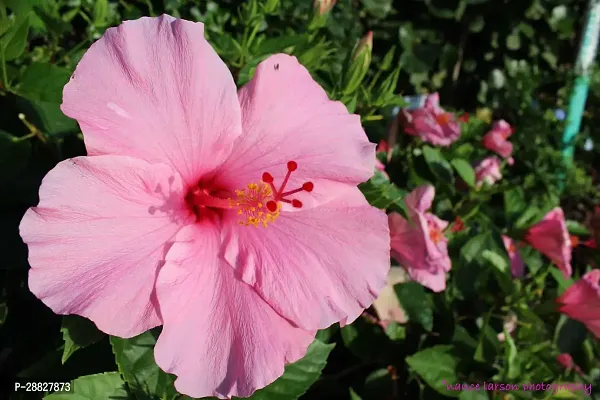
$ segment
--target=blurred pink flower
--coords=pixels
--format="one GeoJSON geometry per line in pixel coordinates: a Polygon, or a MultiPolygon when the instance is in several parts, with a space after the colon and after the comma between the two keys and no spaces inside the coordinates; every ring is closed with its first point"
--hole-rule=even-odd
{"type": "Polygon", "coordinates": [[[529,229],[524,239],[533,247],[539,251],[556,264],[566,277],[570,277],[572,273],[570,262],[571,262],[572,243],[567,229],[563,212],[561,208],[557,207],[552,210],[538,223],[529,229]]]}
{"type": "MultiPolygon", "coordinates": [[[[507,139],[513,132],[513,128],[505,120],[501,120],[494,122],[491,130],[484,136],[482,142],[484,147],[495,152],[506,159],[510,158],[513,150],[513,145],[507,139]]],[[[513,164],[512,163],[509,159],[509,164],[513,164]]]]}
{"type": "Polygon", "coordinates": [[[386,173],[385,168],[386,168],[384,164],[378,159],[376,159],[376,163],[375,166],[376,170],[378,170],[388,179],[389,179],[389,175],[386,173]]]}
{"type": "Polygon", "coordinates": [[[574,369],[578,374],[582,375],[583,373],[580,367],[574,363],[574,360],[573,360],[571,355],[567,353],[562,353],[556,357],[557,362],[563,367],[568,370],[570,370],[574,369]]]}
{"type": "Polygon", "coordinates": [[[516,247],[514,241],[510,237],[503,235],[502,238],[505,247],[510,259],[511,263],[511,268],[512,276],[516,278],[521,278],[524,274],[524,262],[519,253],[516,247]]]}
{"type": "Polygon", "coordinates": [[[503,178],[500,170],[500,166],[501,162],[496,156],[491,156],[484,159],[477,164],[474,169],[476,176],[476,185],[481,186],[485,181],[490,185],[492,185],[499,180],[503,178]]]}
{"type": "Polygon", "coordinates": [[[357,115],[350,115],[342,103],[332,101],[294,57],[282,54],[269,57],[259,65],[252,80],[238,92],[229,70],[204,38],[204,25],[164,15],[155,19],[146,17],[111,28],[85,54],[64,91],[62,111],[80,123],[89,156],[63,161],[47,174],[41,186],[39,206],[27,210],[19,230],[29,249],[29,286],[32,292],[56,313],[82,315],[113,336],[132,337],[160,324],[164,326],[155,348],[155,360],[162,369],[177,376],[176,390],[193,397],[247,397],[283,374],[284,365],[303,357],[317,330],[337,322],[350,323],[369,307],[385,284],[389,265],[389,230],[385,213],[370,206],[356,185],[370,178],[375,168],[375,145],[368,142],[357,115]]]}
{"type": "Polygon", "coordinates": [[[380,140],[380,141],[376,147],[376,153],[387,153],[389,150],[389,146],[386,140],[380,140]]]}
{"type": "Polygon", "coordinates": [[[439,106],[439,97],[438,93],[434,93],[427,96],[423,107],[413,110],[402,110],[405,121],[405,132],[410,135],[419,136],[423,141],[440,146],[448,146],[458,139],[461,132],[460,125],[453,114],[446,111],[439,106]]]}
{"type": "Polygon", "coordinates": [[[455,233],[458,232],[465,230],[466,228],[464,221],[460,216],[457,216],[451,228],[451,232],[455,233]]]}
{"type": "Polygon", "coordinates": [[[392,255],[407,271],[410,277],[414,280],[436,292],[444,291],[446,284],[446,273],[451,269],[451,261],[448,255],[447,246],[447,240],[442,231],[448,226],[448,223],[425,211],[431,207],[435,193],[434,187],[430,185],[422,185],[406,196],[405,201],[409,214],[410,222],[397,213],[388,214],[390,228],[392,255]]]}
{"type": "Polygon", "coordinates": [[[565,291],[557,300],[559,306],[558,311],[565,314],[570,318],[578,321],[582,323],[598,338],[600,338],[600,270],[596,269],[587,273],[580,279],[568,288],[565,291]]]}

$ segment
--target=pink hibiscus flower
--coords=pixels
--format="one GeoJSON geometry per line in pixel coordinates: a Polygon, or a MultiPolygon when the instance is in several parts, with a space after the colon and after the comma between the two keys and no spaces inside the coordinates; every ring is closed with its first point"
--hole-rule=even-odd
{"type": "Polygon", "coordinates": [[[558,311],[565,314],[570,318],[581,322],[598,338],[600,338],[600,270],[596,269],[587,273],[579,280],[568,288],[557,300],[559,306],[558,311]]]}
{"type": "Polygon", "coordinates": [[[385,213],[370,206],[356,186],[370,177],[375,170],[375,145],[368,142],[357,115],[349,114],[343,104],[329,100],[327,94],[293,56],[278,54],[260,63],[252,80],[238,92],[230,72],[204,38],[204,25],[166,16],[138,19],[108,30],[86,53],[64,91],[62,111],[80,123],[89,156],[62,161],[45,178],[40,189],[40,204],[26,212],[19,230],[29,249],[29,289],[57,314],[78,314],[93,320],[102,331],[121,337],[132,337],[160,324],[164,326],[155,348],[156,363],[164,370],[178,376],[174,387],[189,396],[246,397],[283,375],[284,365],[303,357],[317,330],[335,323],[353,321],[371,304],[385,285],[389,262],[389,233],[385,213]]]}
{"type": "Polygon", "coordinates": [[[506,139],[514,133],[513,128],[505,120],[501,120],[494,122],[490,131],[483,137],[482,142],[483,146],[489,150],[495,152],[504,158],[509,160],[509,164],[512,164],[512,158],[510,157],[513,151],[513,145],[506,139]]]}
{"type": "Polygon", "coordinates": [[[510,237],[503,235],[502,237],[503,243],[508,254],[511,264],[511,268],[512,276],[516,278],[521,278],[524,274],[524,262],[520,255],[514,242],[510,237]]]}
{"type": "Polygon", "coordinates": [[[430,185],[422,185],[406,196],[405,202],[408,209],[410,222],[397,213],[388,214],[390,228],[392,255],[407,271],[410,277],[414,280],[436,292],[444,291],[446,284],[446,273],[451,269],[451,261],[448,255],[447,246],[448,241],[442,231],[448,226],[448,222],[441,220],[431,213],[425,212],[431,207],[436,190],[430,185]]]}
{"type": "Polygon", "coordinates": [[[458,139],[460,135],[460,125],[453,114],[446,111],[439,106],[439,97],[438,93],[434,93],[427,96],[423,107],[408,111],[402,110],[405,121],[405,132],[410,135],[419,136],[423,141],[440,146],[448,146],[458,139]]]}
{"type": "Polygon", "coordinates": [[[484,159],[477,164],[474,169],[476,176],[476,184],[479,188],[485,182],[492,185],[499,180],[503,178],[500,169],[501,162],[496,156],[491,156],[484,159]]]}
{"type": "Polygon", "coordinates": [[[530,245],[539,251],[557,265],[567,278],[571,276],[572,272],[570,263],[571,261],[572,243],[567,229],[563,211],[559,206],[552,210],[539,222],[528,230],[524,238],[530,245]]]}
{"type": "Polygon", "coordinates": [[[563,354],[559,354],[556,358],[557,362],[563,367],[568,370],[572,370],[574,369],[578,374],[583,375],[583,373],[580,367],[576,364],[575,363],[571,355],[567,353],[561,353],[563,354]]]}
{"type": "Polygon", "coordinates": [[[376,170],[380,171],[388,180],[389,178],[389,177],[386,171],[386,166],[378,159],[376,159],[376,163],[375,166],[376,170]]]}

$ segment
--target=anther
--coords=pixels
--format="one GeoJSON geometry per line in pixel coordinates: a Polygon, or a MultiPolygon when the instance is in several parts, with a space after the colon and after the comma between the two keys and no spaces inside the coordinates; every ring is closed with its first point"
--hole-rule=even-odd
{"type": "Polygon", "coordinates": [[[298,200],[297,199],[293,199],[292,202],[292,206],[296,208],[300,208],[302,207],[302,203],[298,200]]]}

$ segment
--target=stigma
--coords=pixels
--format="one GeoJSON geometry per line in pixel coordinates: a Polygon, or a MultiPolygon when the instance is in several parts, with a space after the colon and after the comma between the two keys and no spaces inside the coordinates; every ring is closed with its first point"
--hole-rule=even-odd
{"type": "Polygon", "coordinates": [[[302,204],[299,200],[288,197],[300,192],[312,192],[314,186],[312,182],[306,182],[299,188],[291,190],[285,191],[291,173],[297,170],[298,164],[294,161],[287,162],[287,172],[280,187],[276,188],[273,176],[268,172],[263,172],[260,183],[250,183],[243,189],[235,191],[236,197],[229,199],[229,204],[230,208],[237,209],[237,213],[240,217],[238,224],[245,226],[252,226],[257,227],[260,225],[266,227],[280,216],[280,211],[283,203],[291,204],[295,208],[301,208],[302,204]]]}

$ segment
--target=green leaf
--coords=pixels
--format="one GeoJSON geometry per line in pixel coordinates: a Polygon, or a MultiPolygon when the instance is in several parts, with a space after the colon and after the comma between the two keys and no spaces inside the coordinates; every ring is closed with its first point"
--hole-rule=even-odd
{"type": "Polygon", "coordinates": [[[150,330],[133,338],[125,339],[111,336],[110,340],[117,365],[120,372],[137,398],[141,400],[150,397],[155,397],[166,400],[177,398],[177,393],[173,387],[175,377],[164,372],[157,366],[154,357],[154,347],[157,341],[150,330]]]}
{"type": "Polygon", "coordinates": [[[57,392],[44,397],[44,400],[126,400],[129,398],[124,387],[124,383],[118,372],[110,372],[106,373],[80,377],[71,382],[71,387],[69,392],[57,392]]]}
{"type": "Polygon", "coordinates": [[[393,208],[394,210],[400,212],[406,219],[407,213],[403,199],[407,193],[389,181],[389,179],[380,171],[376,171],[372,178],[368,181],[359,185],[359,188],[372,206],[382,209],[393,208]]]}
{"type": "Polygon", "coordinates": [[[340,330],[339,324],[334,324],[329,327],[328,328],[319,330],[316,335],[316,339],[324,343],[329,343],[334,335],[340,330]]]}
{"type": "Polygon", "coordinates": [[[520,230],[529,228],[541,220],[544,216],[544,212],[538,207],[534,205],[529,205],[524,211],[520,217],[515,221],[514,226],[516,229],[520,230]]]}
{"type": "Polygon", "coordinates": [[[575,282],[570,278],[566,278],[563,273],[564,272],[560,271],[557,267],[551,266],[549,271],[551,276],[554,278],[558,285],[558,295],[560,295],[570,286],[575,282]]]}
{"type": "Polygon", "coordinates": [[[578,236],[585,236],[590,235],[590,232],[588,228],[582,224],[576,221],[572,220],[567,220],[566,223],[567,229],[570,234],[578,236]]]}
{"type": "Polygon", "coordinates": [[[392,379],[389,369],[381,368],[370,373],[365,379],[364,385],[361,393],[365,395],[369,399],[384,399],[392,395],[395,383],[392,379]]]}
{"type": "Polygon", "coordinates": [[[425,160],[431,171],[441,182],[452,184],[454,183],[454,177],[451,166],[441,153],[439,149],[428,146],[423,146],[423,153],[425,160]]]}
{"type": "Polygon", "coordinates": [[[268,38],[262,41],[258,47],[255,56],[260,56],[269,55],[282,52],[287,49],[291,47],[295,47],[304,44],[308,39],[308,35],[286,35],[288,36],[272,37],[268,38]]]}
{"type": "Polygon", "coordinates": [[[484,249],[481,255],[483,259],[487,261],[492,265],[494,273],[500,286],[505,294],[512,294],[515,290],[512,278],[512,273],[506,251],[502,255],[495,251],[487,249],[484,249]]]}
{"type": "Polygon", "coordinates": [[[517,358],[518,351],[514,340],[508,331],[504,327],[505,347],[505,357],[504,364],[505,362],[504,376],[510,380],[518,378],[521,374],[519,362],[517,358]]]}
{"type": "Polygon", "coordinates": [[[489,400],[489,398],[485,390],[481,389],[483,390],[475,390],[461,391],[460,393],[459,400],[489,400]]]}
{"type": "Polygon", "coordinates": [[[107,19],[108,11],[108,0],[95,0],[94,11],[93,9],[94,25],[97,26],[101,26],[105,25],[107,19]]]}
{"type": "Polygon", "coordinates": [[[394,321],[391,321],[388,325],[385,330],[387,336],[392,340],[401,340],[405,339],[406,335],[406,327],[394,321]]]}
{"type": "Polygon", "coordinates": [[[392,345],[391,341],[378,324],[372,323],[364,318],[359,318],[351,324],[343,327],[340,332],[345,347],[351,351],[354,355],[363,360],[377,362],[392,362],[393,355],[390,350],[392,345]],[[374,342],[379,345],[373,346],[374,342]]]}
{"type": "Polygon", "coordinates": [[[237,81],[238,86],[242,86],[250,80],[253,76],[258,65],[269,56],[264,55],[264,56],[257,57],[252,59],[239,71],[237,81]]]}
{"type": "Polygon", "coordinates": [[[452,346],[446,345],[437,345],[425,349],[414,354],[406,358],[406,363],[431,387],[439,393],[451,397],[459,397],[460,391],[447,390],[446,386],[458,382],[456,371],[458,362],[451,353],[452,346]]]}
{"type": "Polygon", "coordinates": [[[451,161],[452,165],[462,179],[471,187],[475,187],[475,174],[474,170],[468,161],[460,158],[456,158],[451,161]]]}
{"type": "Polygon", "coordinates": [[[351,400],[362,400],[360,396],[351,388],[349,389],[350,399],[351,400]]]}
{"type": "Polygon", "coordinates": [[[360,0],[365,10],[373,16],[380,19],[384,19],[392,9],[392,0],[360,0]]]}
{"type": "Polygon", "coordinates": [[[60,109],[60,104],[56,103],[36,100],[28,100],[24,98],[19,98],[17,103],[20,109],[25,115],[28,120],[37,127],[45,134],[52,135],[61,136],[80,131],[76,121],[65,116],[60,109]]]}
{"type": "Polygon", "coordinates": [[[431,332],[433,325],[433,308],[431,298],[423,286],[415,282],[406,282],[395,285],[394,289],[400,303],[410,320],[419,323],[426,331],[431,332]]]}
{"type": "Polygon", "coordinates": [[[68,315],[63,317],[62,322],[61,331],[63,335],[64,347],[62,358],[63,365],[73,353],[79,349],[86,347],[97,342],[104,337],[104,333],[97,329],[96,325],[91,321],[83,317],[75,315],[68,315]]]}
{"type": "Polygon", "coordinates": [[[504,206],[507,223],[509,225],[514,224],[517,219],[521,216],[522,212],[526,209],[528,204],[525,198],[525,195],[523,189],[518,187],[514,187],[504,192],[504,206]]]}
{"type": "Polygon", "coordinates": [[[71,73],[68,69],[45,63],[31,63],[24,71],[21,76],[18,88],[18,94],[30,100],[56,103],[60,104],[62,100],[62,89],[69,80],[71,73]]]}
{"type": "Polygon", "coordinates": [[[482,15],[477,15],[469,24],[469,30],[472,32],[477,33],[482,31],[485,25],[485,20],[482,15]]]}
{"type": "Polygon", "coordinates": [[[26,47],[30,24],[29,19],[29,14],[25,14],[24,16],[19,18],[14,22],[9,30],[4,34],[0,40],[0,51],[4,51],[4,57],[6,61],[14,60],[22,54],[26,47]]]}
{"type": "Polygon", "coordinates": [[[306,392],[311,385],[318,379],[325,365],[330,352],[335,346],[335,344],[324,344],[316,339],[309,347],[307,353],[304,358],[292,364],[286,365],[284,374],[274,382],[268,386],[255,392],[248,400],[292,400],[297,399],[306,392]]]}
{"type": "Polygon", "coordinates": [[[516,31],[511,34],[511,35],[507,36],[506,41],[506,47],[510,50],[518,50],[521,46],[521,42],[519,33],[516,31]]]}
{"type": "Polygon", "coordinates": [[[383,58],[383,59],[379,68],[384,71],[386,71],[391,67],[396,47],[394,44],[388,51],[383,58]]]}
{"type": "Polygon", "coordinates": [[[500,347],[500,344],[498,340],[497,335],[493,328],[489,325],[492,313],[490,310],[487,314],[480,328],[480,332],[478,344],[474,356],[474,360],[483,363],[492,363],[495,358],[500,347]]]}
{"type": "Polygon", "coordinates": [[[467,262],[471,262],[475,260],[478,255],[480,255],[485,248],[489,239],[488,235],[484,233],[473,237],[461,248],[461,255],[467,262]]]}

